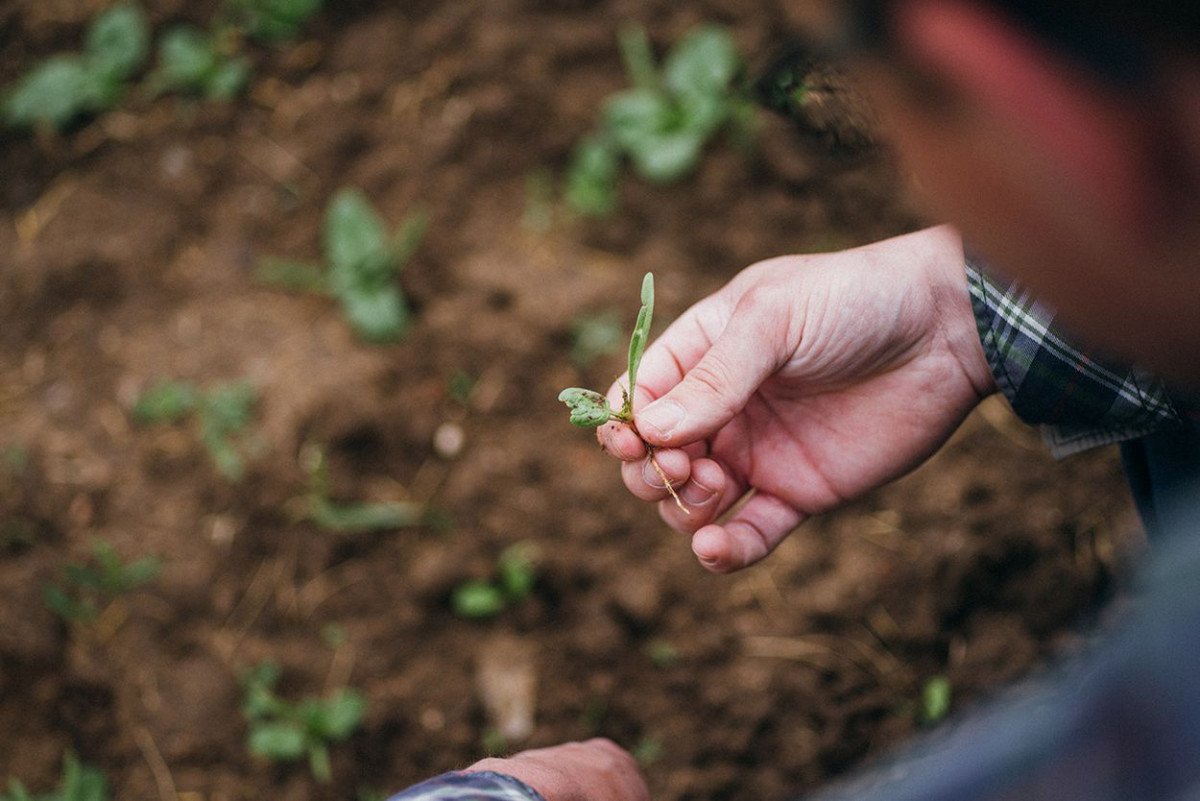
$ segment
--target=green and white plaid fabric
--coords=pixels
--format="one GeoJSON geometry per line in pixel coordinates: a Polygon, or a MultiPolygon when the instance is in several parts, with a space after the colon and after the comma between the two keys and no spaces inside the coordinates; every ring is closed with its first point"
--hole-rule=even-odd
{"type": "Polygon", "coordinates": [[[1061,457],[1094,447],[1140,437],[1181,420],[1163,384],[1139,368],[1121,365],[1079,345],[1053,326],[1054,311],[1034,300],[1021,286],[986,273],[972,257],[967,258],[967,274],[970,294],[983,347],[997,384],[1020,419],[1043,427],[1043,434],[1054,455],[1061,457]]]}

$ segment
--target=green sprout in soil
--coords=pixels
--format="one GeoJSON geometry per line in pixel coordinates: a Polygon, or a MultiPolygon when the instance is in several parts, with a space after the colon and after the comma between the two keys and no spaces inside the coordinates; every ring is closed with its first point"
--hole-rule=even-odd
{"type": "Polygon", "coordinates": [[[281,42],[298,36],[307,22],[321,8],[322,0],[225,0],[223,15],[248,37],[268,44],[281,42]]]}
{"type": "Polygon", "coordinates": [[[677,181],[694,171],[707,143],[723,128],[730,127],[739,138],[748,139],[750,103],[735,81],[743,66],[732,37],[724,27],[705,24],[692,30],[669,52],[660,70],[656,64],[645,30],[638,26],[628,26],[619,33],[620,49],[633,87],[609,97],[604,105],[599,126],[577,146],[567,178],[566,201],[581,215],[598,217],[610,215],[617,206],[616,184],[623,158],[628,158],[639,177],[661,184],[677,181]]]}
{"type": "MultiPolygon", "coordinates": [[[[641,292],[641,305],[630,341],[628,356],[629,388],[622,388],[623,401],[620,410],[613,410],[604,395],[596,391],[577,387],[565,389],[558,395],[558,400],[566,404],[570,412],[570,422],[576,426],[595,428],[611,421],[626,423],[637,433],[633,416],[632,405],[638,369],[648,341],[653,316],[654,298],[653,273],[647,273],[643,280],[641,292]]],[[[678,507],[686,513],[690,513],[670,483],[655,456],[653,447],[644,441],[652,465],[659,475],[678,507]]]]}
{"type": "Polygon", "coordinates": [[[97,16],[86,30],[83,52],[55,55],[37,65],[0,94],[0,113],[9,126],[19,128],[48,127],[61,132],[78,118],[109,110],[120,102],[134,73],[142,67],[149,49],[150,29],[143,11],[133,3],[122,3],[112,7],[97,16]]]}
{"type": "Polygon", "coordinates": [[[340,533],[383,531],[417,526],[427,522],[428,518],[424,504],[408,501],[351,502],[336,502],[330,498],[330,488],[331,482],[327,460],[323,449],[316,445],[308,445],[303,451],[301,460],[309,478],[309,489],[306,505],[307,517],[319,527],[325,530],[340,533]]]}
{"type": "Polygon", "coordinates": [[[361,727],[367,708],[366,698],[360,691],[350,688],[338,688],[324,698],[305,698],[295,703],[279,698],[274,689],[280,677],[279,667],[267,661],[250,670],[242,679],[244,694],[243,710],[248,726],[247,748],[252,754],[276,762],[292,762],[307,757],[311,773],[317,781],[327,784],[333,779],[329,750],[332,744],[344,741],[361,727]]]}
{"type": "Polygon", "coordinates": [[[337,193],[327,207],[324,225],[324,249],[327,268],[311,263],[275,258],[264,258],[257,266],[256,275],[259,281],[294,290],[327,293],[340,301],[344,315],[357,335],[371,343],[395,342],[403,336],[409,323],[408,307],[395,278],[417,249],[426,231],[426,218],[420,212],[409,214],[393,237],[388,238],[384,224],[363,193],[355,189],[344,189],[337,193]]]}
{"type": "Polygon", "coordinates": [[[939,722],[949,713],[952,699],[952,687],[948,678],[944,676],[936,676],[929,679],[923,687],[918,712],[920,722],[929,725],[939,722]]]}
{"type": "Polygon", "coordinates": [[[258,393],[252,385],[242,382],[220,384],[205,392],[200,392],[191,383],[183,381],[161,380],[139,398],[133,410],[134,421],[144,424],[177,424],[190,416],[194,418],[199,437],[218,472],[228,481],[238,482],[245,474],[245,459],[257,446],[250,428],[258,393]]]}
{"type": "Polygon", "coordinates": [[[578,367],[585,369],[589,367],[599,358],[619,351],[623,342],[623,333],[619,314],[614,310],[608,309],[596,313],[579,315],[571,321],[572,344],[570,354],[571,361],[578,367]]]}
{"type": "Polygon", "coordinates": [[[88,564],[69,563],[63,569],[66,586],[46,584],[42,598],[48,608],[69,622],[84,624],[93,622],[103,610],[117,598],[153,581],[159,575],[161,564],[157,558],[147,556],[124,565],[112,545],[98,538],[92,544],[92,559],[88,564]]]}
{"type": "Polygon", "coordinates": [[[63,757],[62,775],[57,789],[44,793],[29,793],[19,780],[10,778],[7,792],[0,793],[0,801],[108,801],[110,794],[108,783],[102,772],[97,768],[81,763],[73,752],[67,751],[63,757]]]}
{"type": "Polygon", "coordinates": [[[488,581],[478,579],[465,582],[457,587],[451,597],[451,606],[456,615],[466,618],[490,618],[499,614],[511,605],[531,596],[536,579],[536,550],[528,543],[517,543],[504,550],[497,560],[496,576],[488,581]]]}
{"type": "Polygon", "coordinates": [[[216,32],[209,32],[192,25],[177,25],[167,30],[158,41],[157,69],[147,77],[147,86],[152,95],[174,92],[196,95],[208,100],[219,101],[232,99],[242,91],[252,73],[249,60],[238,52],[239,43],[237,37],[216,32]]]}

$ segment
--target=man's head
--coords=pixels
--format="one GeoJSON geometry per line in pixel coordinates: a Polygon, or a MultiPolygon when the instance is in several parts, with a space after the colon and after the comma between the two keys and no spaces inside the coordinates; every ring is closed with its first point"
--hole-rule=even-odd
{"type": "Polygon", "coordinates": [[[1106,2],[1003,0],[861,0],[872,15],[863,29],[874,41],[861,63],[863,81],[896,145],[935,211],[958,223],[968,242],[1001,270],[1017,278],[1060,310],[1064,323],[1091,342],[1144,363],[1180,384],[1200,388],[1200,21],[1199,4],[1161,0],[1110,0],[1106,2]]]}

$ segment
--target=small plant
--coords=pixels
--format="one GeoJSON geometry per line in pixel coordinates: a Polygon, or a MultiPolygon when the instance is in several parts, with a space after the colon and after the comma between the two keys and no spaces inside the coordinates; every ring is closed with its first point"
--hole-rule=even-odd
{"type": "Polygon", "coordinates": [[[323,449],[315,445],[305,447],[302,460],[309,477],[309,491],[306,503],[307,517],[321,528],[330,531],[342,533],[389,530],[416,526],[426,522],[427,517],[424,505],[407,501],[338,503],[330,499],[330,479],[327,461],[323,449]]]}
{"type": "Polygon", "coordinates": [[[112,108],[122,99],[131,76],[144,65],[149,47],[149,26],[141,9],[133,4],[119,4],[98,15],[86,30],[83,52],[55,55],[34,67],[5,92],[0,100],[0,111],[8,125],[19,128],[47,127],[61,131],[81,116],[99,113],[112,108]]]}
{"type": "Polygon", "coordinates": [[[919,721],[927,726],[941,721],[950,711],[952,695],[952,687],[948,678],[944,676],[936,676],[929,679],[923,687],[918,712],[919,721]]]}
{"type": "Polygon", "coordinates": [[[23,784],[15,779],[10,778],[7,792],[0,793],[0,801],[108,801],[110,794],[108,783],[102,772],[94,767],[81,763],[73,752],[67,751],[63,757],[62,774],[58,789],[44,793],[29,793],[23,784]]]}
{"type": "Polygon", "coordinates": [[[239,29],[251,38],[268,43],[275,43],[296,37],[308,21],[321,7],[323,0],[225,0],[224,15],[239,29]]]}
{"type": "Polygon", "coordinates": [[[747,96],[734,85],[742,64],[731,35],[722,27],[705,24],[688,33],[667,56],[660,72],[643,28],[631,25],[620,32],[619,45],[633,87],[610,97],[604,105],[599,126],[578,145],[567,177],[566,200],[575,211],[586,216],[607,216],[617,205],[616,185],[622,159],[628,157],[638,175],[657,184],[677,181],[694,170],[708,141],[726,125],[741,126],[744,139],[751,104],[747,96]]]}
{"type": "Polygon", "coordinates": [[[317,781],[328,784],[332,779],[329,749],[332,744],[346,740],[361,727],[367,708],[366,698],[360,691],[350,688],[337,688],[324,699],[308,698],[292,703],[281,698],[273,691],[281,675],[276,664],[265,662],[246,673],[242,680],[244,693],[243,711],[248,725],[247,749],[253,754],[274,761],[291,762],[307,757],[311,773],[317,781]]]}
{"type": "Polygon", "coordinates": [[[336,194],[327,207],[323,235],[327,270],[316,264],[273,258],[263,259],[255,271],[260,281],[292,289],[327,293],[340,301],[344,314],[354,331],[366,341],[376,343],[394,342],[403,337],[409,322],[408,307],[396,281],[397,275],[419,246],[426,230],[426,219],[422,213],[409,214],[393,237],[388,238],[384,224],[365,196],[357,189],[344,189],[336,194]]]}
{"type": "Polygon", "coordinates": [[[243,477],[245,470],[245,457],[256,448],[256,441],[250,431],[257,392],[253,386],[242,382],[217,385],[207,392],[201,393],[190,382],[161,380],[139,398],[132,412],[135,421],[145,424],[176,424],[189,417],[194,417],[198,435],[216,469],[225,479],[235,482],[243,477]]]}
{"type": "MultiPolygon", "coordinates": [[[[641,292],[641,305],[630,341],[628,356],[629,388],[622,388],[623,403],[619,410],[613,410],[604,395],[593,390],[575,387],[564,389],[557,398],[567,405],[570,412],[570,422],[576,426],[595,428],[610,421],[616,421],[628,424],[636,432],[632,405],[638,369],[647,344],[653,316],[654,298],[653,273],[647,273],[643,280],[641,292]]],[[[670,483],[654,455],[654,448],[645,442],[651,463],[662,479],[665,486],[681,510],[690,513],[670,483]]]]}
{"type": "Polygon", "coordinates": [[[48,608],[69,622],[85,624],[94,621],[102,610],[115,599],[152,581],[158,576],[161,566],[159,560],[153,557],[145,557],[124,565],[111,545],[97,538],[92,544],[92,560],[89,564],[69,563],[64,568],[65,587],[49,583],[44,589],[43,598],[48,608]]]}
{"type": "Polygon", "coordinates": [[[153,96],[170,91],[197,95],[209,100],[219,101],[232,99],[242,91],[251,74],[251,66],[248,59],[237,52],[238,39],[234,36],[211,33],[190,25],[178,25],[167,30],[160,39],[158,45],[158,66],[146,81],[153,96]]]}
{"type": "Polygon", "coordinates": [[[456,614],[465,618],[486,618],[495,616],[511,605],[527,598],[532,592],[536,579],[536,562],[534,549],[527,543],[517,543],[504,550],[497,561],[496,578],[489,580],[472,580],[457,586],[451,598],[451,606],[456,614]]]}

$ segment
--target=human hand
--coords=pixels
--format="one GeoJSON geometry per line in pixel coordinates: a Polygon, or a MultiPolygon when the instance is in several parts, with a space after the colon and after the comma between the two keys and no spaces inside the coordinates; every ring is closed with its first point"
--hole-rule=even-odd
{"type": "Polygon", "coordinates": [[[649,792],[632,756],[608,739],[596,738],[583,742],[574,742],[547,748],[524,751],[507,758],[487,758],[471,765],[466,772],[492,771],[516,778],[538,791],[548,801],[649,801],[649,792]]]}
{"type": "MultiPolygon", "coordinates": [[[[705,567],[714,572],[729,573],[759,561],[808,516],[834,508],[913,469],[943,444],[977,403],[996,389],[979,342],[967,289],[961,240],[950,228],[938,227],[836,254],[782,257],[755,264],[683,314],[647,349],[637,377],[634,425],[610,422],[596,432],[607,452],[621,460],[624,483],[637,498],[657,502],[661,517],[673,528],[692,535],[692,549],[705,567]],[[653,447],[658,464],[689,510],[677,508],[647,455],[643,439],[653,447]],[[748,498],[723,521],[718,520],[747,494],[748,498]]],[[[609,392],[610,401],[619,403],[622,378],[609,392]]]]}

